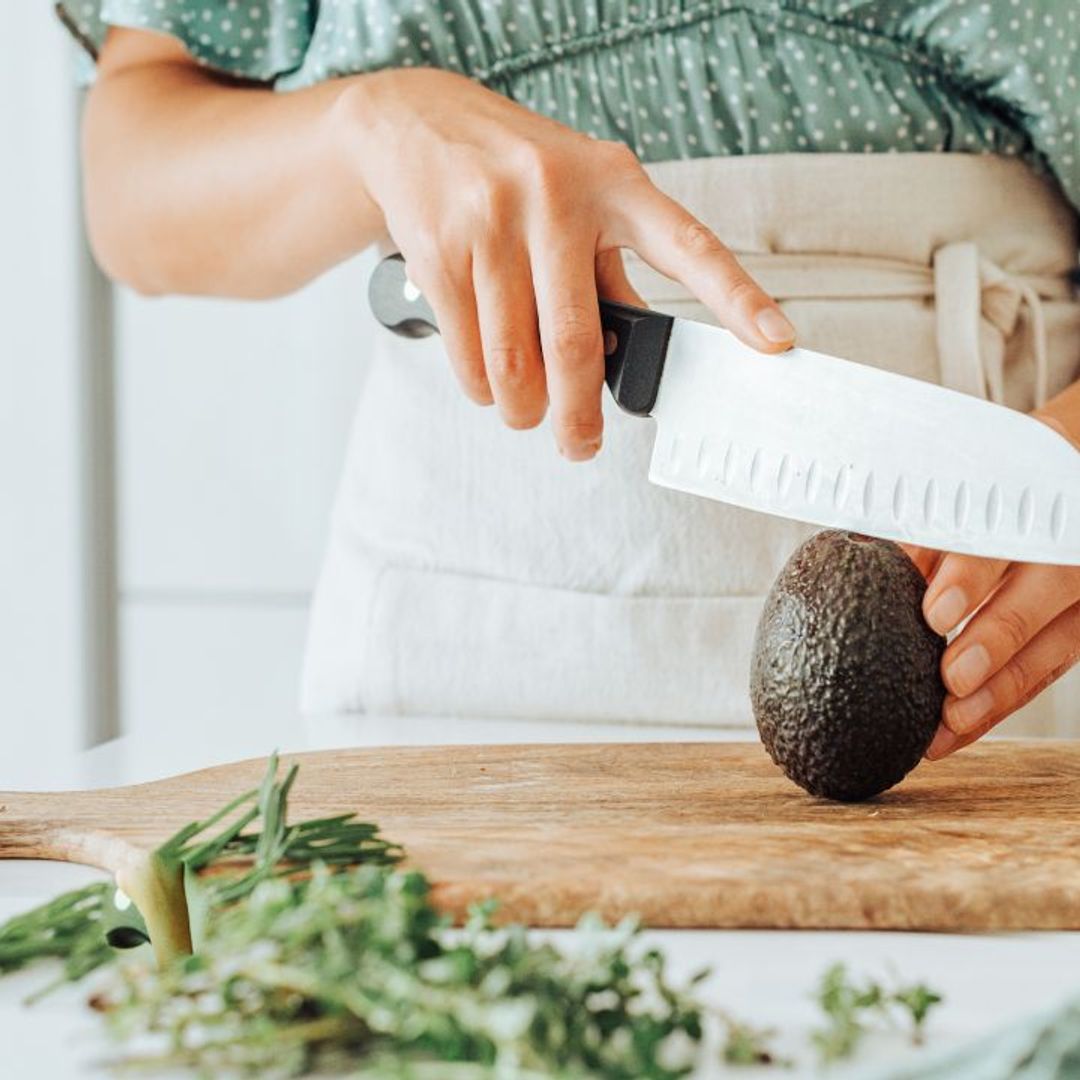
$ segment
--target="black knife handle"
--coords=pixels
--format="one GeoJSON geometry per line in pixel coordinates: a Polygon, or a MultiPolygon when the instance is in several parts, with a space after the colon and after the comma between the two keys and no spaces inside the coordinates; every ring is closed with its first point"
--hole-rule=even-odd
{"type": "Polygon", "coordinates": [[[615,400],[625,411],[638,416],[650,416],[656,402],[674,319],[669,315],[613,301],[600,300],[601,321],[605,336],[605,378],[615,400]],[[614,334],[613,349],[610,338],[614,334]]]}
{"type": "MultiPolygon", "coordinates": [[[[615,400],[627,412],[640,416],[648,416],[655,405],[674,319],[669,315],[613,301],[600,300],[600,315],[605,337],[605,378],[615,400]]],[[[426,299],[408,279],[405,261],[399,253],[382,259],[374,270],[369,283],[369,303],[374,316],[382,325],[400,336],[411,338],[424,337],[438,331],[436,316],[426,299]]]]}

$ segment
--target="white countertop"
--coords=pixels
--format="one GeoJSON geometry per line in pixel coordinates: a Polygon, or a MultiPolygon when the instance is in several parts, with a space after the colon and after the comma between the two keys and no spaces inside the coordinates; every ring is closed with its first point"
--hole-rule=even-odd
{"type": "MultiPolygon", "coordinates": [[[[805,1039],[819,1017],[809,997],[822,971],[832,962],[845,961],[854,972],[886,978],[893,972],[910,981],[924,979],[947,998],[934,1014],[928,1032],[929,1052],[988,1033],[1025,1012],[1047,1007],[1080,985],[1080,933],[961,935],[861,932],[732,931],[656,931],[646,937],[666,951],[676,977],[710,964],[715,972],[704,988],[709,999],[751,1024],[777,1027],[785,1033],[776,1049],[799,1060],[799,1067],[775,1072],[786,1077],[818,1075],[805,1039]]],[[[155,740],[123,738],[70,758],[35,764],[0,762],[0,789],[60,789],[128,784],[280,749],[285,752],[349,745],[445,744],[450,743],[695,740],[733,738],[730,733],[691,728],[417,719],[369,719],[327,719],[301,725],[289,717],[267,722],[256,736],[249,726],[163,733],[155,740]]],[[[58,1080],[101,1074],[93,1065],[111,1054],[96,1017],[83,1007],[87,989],[66,988],[29,1009],[20,1001],[50,975],[40,969],[0,980],[0,1034],[4,1077],[58,1080]]],[[[0,861],[0,920],[101,875],[95,870],[61,864],[0,861]]],[[[870,1038],[850,1068],[830,1070],[829,1077],[842,1077],[874,1065],[914,1061],[917,1054],[897,1032],[870,1038]]],[[[701,1076],[726,1076],[724,1068],[710,1064],[701,1076]]],[[[772,1070],[754,1070],[752,1076],[772,1076],[772,1070]]]]}

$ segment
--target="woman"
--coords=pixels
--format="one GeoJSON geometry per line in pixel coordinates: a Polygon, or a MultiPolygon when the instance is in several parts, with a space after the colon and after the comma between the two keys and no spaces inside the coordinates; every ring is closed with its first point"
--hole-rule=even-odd
{"type": "MultiPolygon", "coordinates": [[[[288,292],[387,234],[436,310],[443,336],[421,343],[379,342],[357,419],[312,620],[304,691],[308,709],[746,722],[746,655],[763,592],[805,528],[651,488],[644,482],[650,426],[618,415],[603,400],[598,294],[719,321],[765,354],[800,342],[1006,401],[1080,439],[1080,314],[1067,280],[1076,263],[1080,128],[1079,15],[1051,1],[793,0],[515,4],[490,0],[338,0],[67,0],[66,23],[98,57],[85,123],[86,202],[92,243],[107,272],[141,291],[264,297],[288,292]],[[464,395],[498,415],[468,412],[457,400],[446,362],[464,395]],[[562,459],[535,429],[545,417],[562,459]]],[[[1080,571],[915,552],[929,579],[925,616],[943,634],[963,625],[943,660],[949,696],[930,755],[938,758],[982,735],[1066,671],[1080,655],[1080,571]]],[[[1034,723],[1062,730],[1070,716],[1062,709],[1034,723]]]]}

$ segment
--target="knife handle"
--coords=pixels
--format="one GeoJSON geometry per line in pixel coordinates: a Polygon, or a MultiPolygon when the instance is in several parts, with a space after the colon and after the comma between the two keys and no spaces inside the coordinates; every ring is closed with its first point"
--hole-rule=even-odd
{"type": "MultiPolygon", "coordinates": [[[[656,401],[674,319],[669,315],[613,301],[599,300],[600,313],[605,342],[605,378],[615,400],[625,411],[638,416],[649,416],[656,401]]],[[[368,293],[370,307],[375,317],[383,326],[402,337],[420,339],[438,331],[436,316],[425,297],[408,278],[405,261],[400,254],[393,254],[381,260],[372,273],[368,293]]]]}

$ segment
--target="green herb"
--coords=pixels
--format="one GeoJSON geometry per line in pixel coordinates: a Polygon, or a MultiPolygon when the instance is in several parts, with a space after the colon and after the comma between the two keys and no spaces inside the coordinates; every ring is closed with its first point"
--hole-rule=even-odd
{"type": "Polygon", "coordinates": [[[942,1002],[943,997],[922,983],[893,992],[892,998],[895,1003],[907,1009],[911,1016],[912,1028],[912,1042],[918,1045],[924,1041],[926,1019],[932,1007],[942,1002]]]}
{"type": "Polygon", "coordinates": [[[337,866],[371,863],[384,866],[401,860],[401,848],[380,837],[377,826],[355,821],[352,814],[286,825],[286,802],[298,768],[295,764],[280,783],[277,779],[278,760],[272,755],[261,787],[243,794],[206,820],[185,826],[154,853],[117,878],[122,888],[99,882],[65,894],[0,926],[0,973],[11,972],[37,960],[54,957],[63,961],[62,977],[33,996],[38,997],[65,982],[74,982],[117,959],[117,949],[143,944],[156,936],[148,931],[146,916],[168,940],[154,942],[164,963],[176,954],[190,951],[190,932],[198,934],[199,926],[191,927],[189,916],[240,900],[264,880],[300,871],[316,863],[337,866]],[[260,831],[244,833],[256,820],[262,823],[260,831]],[[213,875],[197,880],[198,872],[210,870],[213,875]]]}
{"type": "MultiPolygon", "coordinates": [[[[565,954],[548,944],[530,942],[523,927],[492,928],[490,909],[477,909],[463,931],[452,932],[430,902],[428,881],[419,873],[364,867],[336,874],[318,867],[308,880],[261,883],[247,901],[211,919],[200,953],[162,969],[124,964],[119,986],[98,1001],[119,1033],[163,1036],[163,1046],[142,1064],[194,1066],[208,1074],[295,1075],[348,1060],[397,1075],[445,1062],[459,1063],[461,1076],[593,1076],[666,1080],[686,1074],[702,1031],[699,1007],[668,984],[659,952],[635,953],[636,925],[629,920],[612,929],[589,917],[579,926],[575,950],[565,954]]],[[[459,1076],[442,1066],[434,1075],[459,1076]]]]}
{"type": "Polygon", "coordinates": [[[921,983],[889,990],[872,981],[860,986],[851,981],[844,964],[835,964],[826,971],[819,985],[818,1002],[826,1017],[826,1026],[812,1033],[812,1039],[823,1062],[830,1062],[849,1057],[855,1050],[866,1031],[867,1014],[888,1018],[898,1009],[910,1014],[912,1042],[917,1044],[922,1041],[926,1019],[931,1008],[944,999],[921,983]]]}
{"type": "MultiPolygon", "coordinates": [[[[75,981],[116,961],[120,950],[151,943],[155,955],[136,949],[91,1000],[119,1037],[137,1040],[138,1051],[116,1063],[133,1067],[186,1066],[216,1076],[290,1077],[325,1068],[362,1069],[365,1076],[444,1080],[606,1077],[615,1080],[673,1080],[691,1071],[708,1021],[724,1025],[723,1060],[732,1065],[780,1064],[768,1045],[773,1034],[708,1009],[694,997],[694,987],[710,973],[701,971],[681,990],[670,984],[661,952],[642,949],[633,919],[609,927],[593,915],[583,918],[568,952],[532,939],[523,926],[494,927],[494,903],[475,908],[466,927],[455,930],[430,902],[430,885],[422,873],[397,869],[403,851],[350,814],[287,825],[287,805],[297,766],[277,780],[277,759],[271,758],[264,782],[204,821],[193,823],[117,878],[122,887],[100,883],[69,893],[0,926],[0,974],[43,958],[59,958],[64,966],[59,981],[75,981]]],[[[889,992],[874,983],[857,988],[839,964],[824,974],[819,997],[829,1023],[813,1036],[825,1061],[849,1055],[861,1037],[865,1013],[907,1010],[916,1040],[938,995],[919,984],[889,992]]]]}
{"type": "Polygon", "coordinates": [[[105,913],[109,910],[114,887],[106,883],[95,883],[84,888],[62,894],[43,906],[12,918],[0,928],[0,972],[9,973],[40,959],[57,958],[63,962],[63,981],[77,981],[113,958],[114,953],[105,940],[105,913]]]}
{"type": "Polygon", "coordinates": [[[777,1034],[774,1029],[758,1028],[722,1014],[720,1018],[725,1027],[726,1034],[721,1054],[723,1061],[727,1064],[735,1066],[757,1066],[780,1065],[786,1067],[790,1066],[791,1062],[778,1058],[770,1048],[769,1043],[777,1034]]]}

